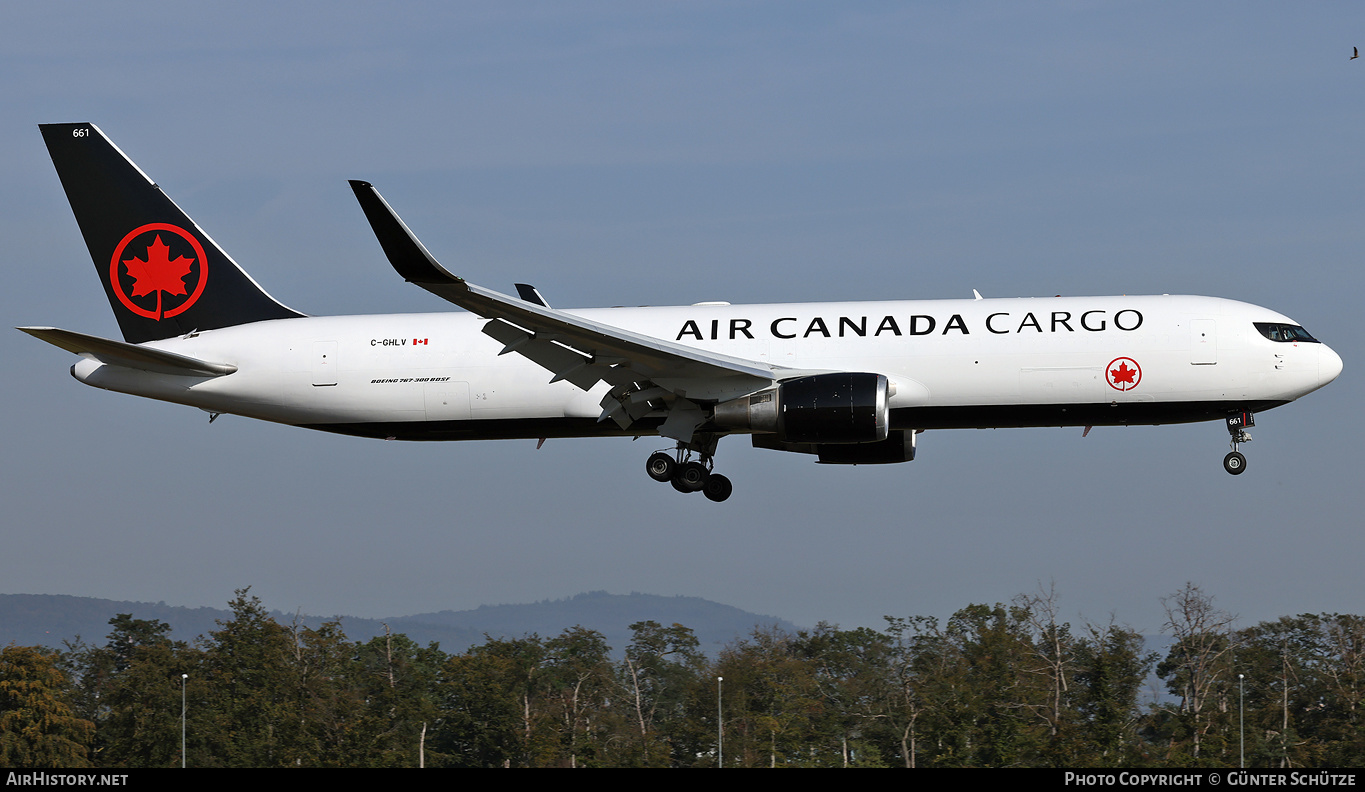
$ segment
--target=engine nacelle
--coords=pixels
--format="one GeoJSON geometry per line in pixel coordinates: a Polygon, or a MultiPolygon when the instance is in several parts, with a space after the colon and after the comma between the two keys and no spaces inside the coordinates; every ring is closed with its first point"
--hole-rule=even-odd
{"type": "Polygon", "coordinates": [[[716,405],[713,420],[718,427],[774,434],[776,440],[788,443],[847,444],[880,442],[887,439],[890,428],[889,403],[889,384],[886,376],[874,373],[842,372],[809,376],[780,383],[777,387],[716,405]]]}
{"type": "Polygon", "coordinates": [[[819,464],[861,465],[902,463],[915,460],[916,451],[916,430],[892,430],[885,440],[873,443],[839,444],[790,443],[777,440],[772,434],[752,434],[751,439],[754,447],[796,453],[817,455],[819,464]]]}
{"type": "Polygon", "coordinates": [[[815,446],[819,464],[863,465],[874,464],[893,464],[914,461],[916,451],[916,432],[912,430],[898,430],[890,432],[885,440],[876,443],[854,444],[823,444],[815,446]]]}

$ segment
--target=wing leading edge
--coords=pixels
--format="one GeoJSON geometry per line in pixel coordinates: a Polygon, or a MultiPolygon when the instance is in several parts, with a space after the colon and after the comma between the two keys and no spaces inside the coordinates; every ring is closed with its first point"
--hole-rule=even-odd
{"type": "Polygon", "coordinates": [[[351,186],[381,246],[394,269],[407,280],[460,307],[490,320],[482,331],[505,346],[500,354],[517,353],[552,373],[551,382],[565,380],[587,391],[602,381],[612,386],[602,401],[603,412],[599,420],[612,419],[624,430],[639,418],[662,407],[669,415],[659,433],[687,442],[705,417],[698,403],[720,401],[746,395],[771,385],[785,370],[759,362],[712,353],[597,322],[480,287],[449,272],[430,253],[370,183],[352,180],[351,186]]]}

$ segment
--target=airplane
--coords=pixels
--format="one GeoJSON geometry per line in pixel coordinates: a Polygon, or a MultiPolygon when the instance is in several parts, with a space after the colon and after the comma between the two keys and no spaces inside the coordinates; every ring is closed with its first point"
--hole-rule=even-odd
{"type": "Polygon", "coordinates": [[[225,413],[353,436],[413,441],[658,435],[674,444],[649,455],[645,471],[656,481],[721,502],[734,491],[731,481],[713,468],[719,439],[748,434],[754,447],[812,455],[825,464],[895,464],[914,460],[919,432],[945,428],[1081,427],[1223,421],[1232,440],[1223,468],[1241,475],[1247,463],[1239,449],[1259,413],[1288,403],[1333,381],[1342,372],[1342,358],[1288,316],[1230,299],[1174,295],[984,299],[973,289],[973,299],[740,305],[714,301],[687,306],[562,310],[524,283],[515,298],[472,284],[440,264],[369,182],[349,183],[390,264],[401,277],[465,310],[460,312],[309,317],[273,299],[95,125],[78,123],[39,126],[123,335],[121,341],[49,327],[17,328],[82,358],[70,369],[75,379],[94,387],[202,408],[214,419],[225,413]]]}

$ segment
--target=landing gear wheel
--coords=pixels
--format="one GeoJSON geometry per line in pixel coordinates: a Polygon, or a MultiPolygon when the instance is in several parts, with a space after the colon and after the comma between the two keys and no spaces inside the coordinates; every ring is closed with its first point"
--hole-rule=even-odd
{"type": "Polygon", "coordinates": [[[1252,441],[1252,437],[1245,429],[1255,425],[1254,415],[1250,410],[1228,414],[1226,422],[1230,437],[1231,452],[1225,456],[1223,463],[1225,469],[1229,474],[1236,475],[1243,473],[1246,467],[1246,459],[1238,450],[1240,444],[1252,441]]]}
{"type": "Polygon", "coordinates": [[[732,494],[733,488],[732,484],[726,476],[719,474],[711,474],[706,481],[702,491],[708,499],[714,502],[723,502],[732,494]]]}
{"type": "Polygon", "coordinates": [[[673,480],[676,488],[685,492],[695,492],[700,491],[705,487],[710,475],[706,466],[700,462],[692,461],[683,464],[677,471],[673,480]]]}
{"type": "Polygon", "coordinates": [[[672,480],[677,468],[675,460],[668,454],[664,452],[656,452],[649,457],[646,464],[646,469],[649,476],[656,481],[663,483],[672,480]]]}

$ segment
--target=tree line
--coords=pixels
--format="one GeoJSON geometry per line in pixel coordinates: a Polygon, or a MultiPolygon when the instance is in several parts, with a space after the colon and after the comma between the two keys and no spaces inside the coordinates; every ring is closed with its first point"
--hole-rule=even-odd
{"type": "Polygon", "coordinates": [[[843,630],[827,624],[796,632],[760,627],[708,659],[689,627],[644,621],[631,625],[631,642],[618,656],[597,631],[574,626],[553,637],[493,638],[455,655],[393,633],[353,643],[334,621],[315,629],[276,622],[247,590],[237,591],[229,619],[193,643],[171,640],[166,623],[117,615],[104,644],[68,643],[63,652],[11,644],[0,651],[0,765],[35,767],[161,767],[188,766],[545,767],[657,766],[1136,767],[1236,766],[1243,752],[1248,767],[1324,767],[1365,765],[1365,618],[1311,613],[1241,628],[1195,585],[1163,599],[1172,647],[1164,657],[1145,650],[1143,636],[1114,622],[1073,625],[1062,620],[1053,591],[1018,597],[1009,604],[969,605],[947,619],[887,617],[884,628],[843,630]],[[1166,693],[1157,697],[1146,683],[1154,671],[1166,693]]]}

